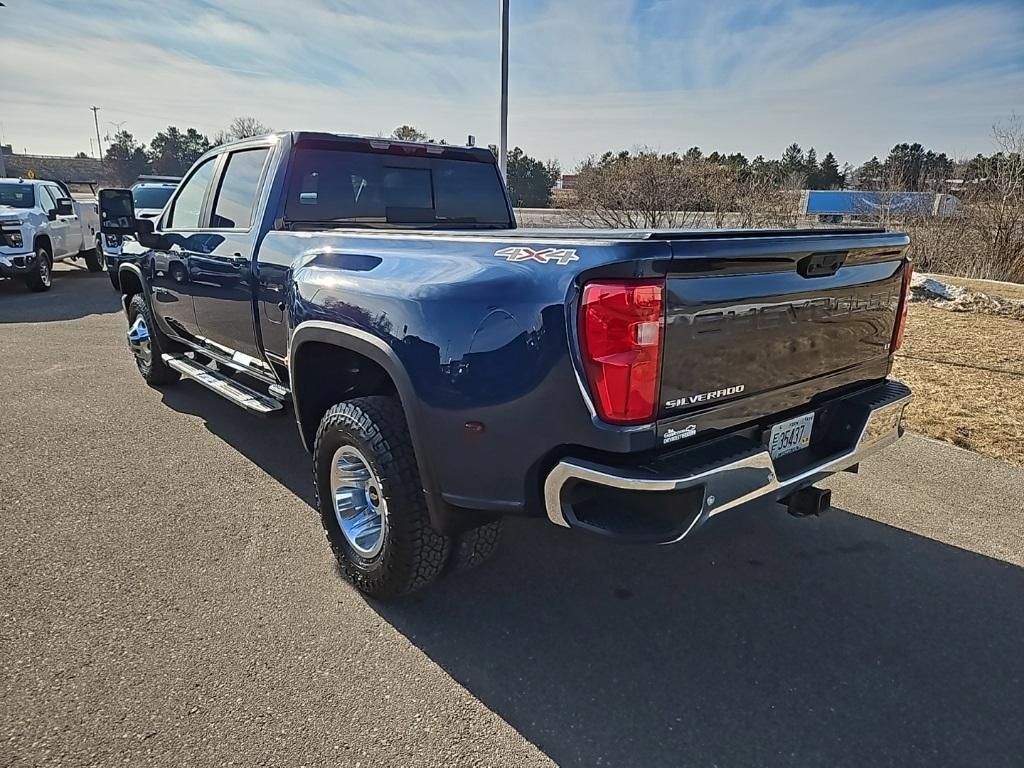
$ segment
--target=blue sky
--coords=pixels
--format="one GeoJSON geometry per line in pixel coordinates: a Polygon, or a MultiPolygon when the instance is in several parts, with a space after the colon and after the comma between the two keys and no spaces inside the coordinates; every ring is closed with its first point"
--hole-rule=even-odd
{"type": "MultiPolygon", "coordinates": [[[[988,150],[991,124],[1024,113],[1024,2],[930,2],[906,0],[699,2],[688,0],[512,0],[510,142],[570,168],[591,153],[642,145],[668,151],[692,146],[776,157],[791,140],[856,164],[896,143],[915,140],[957,156],[988,150]]],[[[116,121],[145,141],[169,122],[213,133],[236,115],[253,115],[275,128],[382,134],[409,122],[433,135],[460,142],[471,132],[484,144],[497,139],[497,0],[378,0],[374,3],[333,0],[176,0],[171,4],[144,0],[7,0],[0,12],[0,131],[16,149],[55,154],[89,149],[93,104],[100,106],[103,133],[116,121]]]]}

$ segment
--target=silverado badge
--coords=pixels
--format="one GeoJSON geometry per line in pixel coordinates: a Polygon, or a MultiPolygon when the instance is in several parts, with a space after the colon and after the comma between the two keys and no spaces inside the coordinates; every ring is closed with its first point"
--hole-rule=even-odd
{"type": "Polygon", "coordinates": [[[574,261],[578,260],[575,249],[549,248],[538,250],[527,247],[506,247],[495,252],[495,255],[505,257],[508,262],[536,261],[544,265],[553,259],[560,266],[565,266],[574,261]]]}

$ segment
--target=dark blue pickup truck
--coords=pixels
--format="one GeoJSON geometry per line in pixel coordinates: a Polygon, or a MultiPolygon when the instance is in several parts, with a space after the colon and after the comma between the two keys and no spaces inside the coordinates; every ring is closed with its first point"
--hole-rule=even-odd
{"type": "Polygon", "coordinates": [[[258,415],[293,407],[302,441],[312,455],[317,504],[328,539],[345,575],[370,596],[391,597],[424,586],[446,570],[474,564],[493,551],[503,515],[544,516],[554,524],[632,541],[666,543],[681,540],[711,516],[758,499],[782,500],[794,514],[813,514],[828,506],[829,493],[813,484],[837,470],[855,470],[862,457],[897,440],[910,390],[887,377],[902,336],[910,274],[907,235],[870,229],[650,231],[518,229],[493,156],[486,150],[312,133],[281,133],[217,147],[194,165],[158,219],[136,219],[127,190],[102,191],[102,226],[109,239],[126,237],[118,266],[131,350],[147,383],[163,386],[185,376],[258,415]]]}

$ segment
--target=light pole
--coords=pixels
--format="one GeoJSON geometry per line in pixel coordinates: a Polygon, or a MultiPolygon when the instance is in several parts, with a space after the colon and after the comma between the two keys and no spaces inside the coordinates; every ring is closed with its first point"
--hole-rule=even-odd
{"type": "Polygon", "coordinates": [[[508,107],[508,55],[509,33],[509,0],[499,0],[500,4],[501,28],[501,42],[500,46],[501,74],[500,119],[499,159],[499,166],[502,177],[507,183],[507,129],[508,107]]]}
{"type": "Polygon", "coordinates": [[[103,158],[103,150],[98,123],[98,115],[99,107],[93,105],[90,109],[94,114],[94,120],[96,132],[97,146],[101,162],[103,158]]]}

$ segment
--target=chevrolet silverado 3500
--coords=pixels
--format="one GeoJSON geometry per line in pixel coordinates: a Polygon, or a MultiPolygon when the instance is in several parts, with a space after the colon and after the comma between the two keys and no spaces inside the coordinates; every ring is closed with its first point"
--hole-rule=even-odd
{"type": "Polygon", "coordinates": [[[196,162],[157,219],[135,219],[130,191],[101,192],[102,228],[111,235],[131,234],[118,268],[130,346],[141,375],[154,387],[189,378],[254,414],[273,414],[290,405],[312,464],[319,516],[342,571],[358,588],[375,597],[392,597],[426,585],[446,570],[474,564],[491,553],[504,515],[542,516],[559,526],[639,542],[670,543],[688,536],[710,517],[760,499],[783,501],[795,515],[827,508],[829,495],[813,484],[897,440],[910,390],[888,376],[903,332],[910,273],[907,235],[874,229],[756,230],[519,230],[492,154],[487,150],[313,133],[278,133],[217,147],[196,162]]]}
{"type": "Polygon", "coordinates": [[[102,254],[99,250],[99,221],[94,203],[74,201],[66,186],[58,182],[30,179],[0,179],[0,278],[23,278],[30,290],[40,292],[49,290],[52,284],[52,266],[57,262],[83,257],[90,272],[102,271],[103,267],[102,254]]]}

